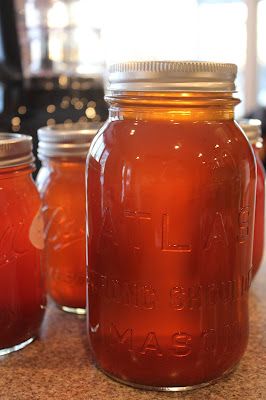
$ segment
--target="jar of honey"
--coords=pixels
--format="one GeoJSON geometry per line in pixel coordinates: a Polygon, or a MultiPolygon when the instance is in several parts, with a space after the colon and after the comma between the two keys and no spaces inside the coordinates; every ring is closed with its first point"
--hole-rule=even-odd
{"type": "Polygon", "coordinates": [[[0,233],[0,355],[4,355],[22,348],[31,343],[38,334],[44,313],[45,297],[41,265],[41,250],[43,246],[43,223],[41,213],[41,203],[38,192],[32,179],[31,174],[34,168],[34,159],[32,153],[32,137],[16,134],[10,134],[0,133],[0,214],[1,218],[0,233]]]}
{"type": "Polygon", "coordinates": [[[256,160],[257,168],[257,177],[256,198],[255,219],[254,232],[253,255],[253,276],[255,275],[259,268],[262,260],[264,247],[264,231],[265,189],[265,173],[264,168],[262,162],[260,158],[260,152],[263,147],[263,142],[261,130],[261,121],[254,119],[248,120],[241,120],[240,125],[246,134],[253,148],[256,160]]]}
{"type": "Polygon", "coordinates": [[[46,283],[48,294],[62,310],[79,314],[85,314],[86,306],[86,264],[85,227],[85,167],[86,157],[91,141],[100,125],[96,123],[86,124],[87,125],[75,124],[68,128],[62,125],[40,128],[38,132],[39,143],[38,150],[38,156],[43,163],[37,177],[37,184],[42,200],[43,206],[45,241],[44,262],[46,270],[46,283]]]}
{"type": "Polygon", "coordinates": [[[110,68],[109,87],[106,98],[110,105],[109,118],[92,143],[87,162],[88,246],[88,336],[93,357],[99,368],[114,379],[136,387],[160,390],[184,390],[208,384],[229,373],[238,363],[246,348],[248,337],[248,294],[251,280],[256,168],[253,154],[247,139],[234,121],[234,106],[239,102],[232,95],[235,89],[236,66],[232,64],[201,62],[143,62],[118,63],[110,68]]]}

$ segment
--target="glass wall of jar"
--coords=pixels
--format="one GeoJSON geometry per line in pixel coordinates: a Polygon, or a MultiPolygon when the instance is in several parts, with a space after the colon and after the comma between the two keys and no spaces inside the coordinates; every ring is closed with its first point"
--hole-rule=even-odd
{"type": "Polygon", "coordinates": [[[0,356],[20,349],[31,343],[38,334],[44,313],[45,301],[44,285],[42,280],[41,257],[41,250],[43,246],[43,222],[41,214],[41,203],[39,195],[31,176],[34,166],[34,159],[32,153],[32,142],[31,137],[17,134],[10,134],[0,133],[0,214],[1,218],[0,235],[0,356]]]}
{"type": "Polygon", "coordinates": [[[264,235],[265,201],[265,171],[262,162],[260,158],[260,152],[263,147],[263,142],[261,130],[261,121],[254,119],[248,120],[241,120],[240,125],[246,134],[253,148],[256,160],[257,168],[257,179],[256,198],[255,221],[254,232],[253,255],[253,277],[259,269],[263,256],[264,246],[264,235]]]}
{"type": "Polygon", "coordinates": [[[110,68],[110,85],[106,98],[110,105],[109,119],[92,143],[87,162],[88,242],[88,334],[91,350],[96,364],[111,377],[137,387],[161,390],[184,390],[207,384],[230,372],[238,363],[246,348],[248,337],[248,293],[251,279],[256,169],[254,157],[247,139],[234,121],[234,106],[239,102],[232,95],[237,70],[234,64],[198,62],[153,62],[119,63],[110,68]]]}
{"type": "Polygon", "coordinates": [[[65,311],[84,314],[86,306],[86,286],[85,205],[85,162],[90,143],[100,125],[96,124],[73,124],[69,129],[63,125],[56,125],[52,127],[46,127],[39,129],[38,134],[39,141],[38,156],[43,163],[37,177],[37,184],[43,204],[45,243],[44,260],[46,271],[46,281],[48,293],[58,306],[65,311]]]}

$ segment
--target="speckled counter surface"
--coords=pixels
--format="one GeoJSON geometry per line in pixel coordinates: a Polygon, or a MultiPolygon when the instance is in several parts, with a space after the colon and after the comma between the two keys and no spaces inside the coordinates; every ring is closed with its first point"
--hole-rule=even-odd
{"type": "Polygon", "coordinates": [[[59,311],[53,306],[49,306],[44,321],[40,338],[23,350],[0,358],[0,400],[106,400],[158,400],[167,398],[204,400],[209,399],[225,400],[237,399],[253,400],[266,399],[266,261],[264,266],[256,278],[252,286],[250,296],[250,337],[248,349],[237,370],[227,378],[209,387],[185,393],[160,393],[136,390],[114,382],[105,376],[89,363],[86,336],[85,320],[59,311]]]}

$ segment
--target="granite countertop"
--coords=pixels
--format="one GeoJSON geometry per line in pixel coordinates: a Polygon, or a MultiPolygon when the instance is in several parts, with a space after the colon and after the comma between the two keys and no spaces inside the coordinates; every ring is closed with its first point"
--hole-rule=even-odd
{"type": "Polygon", "coordinates": [[[167,398],[205,400],[209,399],[220,400],[242,399],[249,400],[266,399],[266,257],[262,268],[252,285],[250,296],[250,336],[248,348],[237,370],[227,378],[211,386],[184,393],[162,393],[137,390],[117,383],[108,378],[96,369],[89,361],[86,334],[85,318],[66,314],[52,305],[48,307],[42,328],[41,337],[23,350],[9,355],[0,357],[0,400],[7,400],[102,400],[158,400],[167,398]]]}

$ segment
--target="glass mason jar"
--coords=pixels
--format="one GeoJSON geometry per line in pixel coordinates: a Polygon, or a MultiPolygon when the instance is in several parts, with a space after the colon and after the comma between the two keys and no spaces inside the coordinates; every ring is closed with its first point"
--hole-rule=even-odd
{"type": "Polygon", "coordinates": [[[87,161],[88,245],[88,336],[95,363],[108,375],[120,381],[137,387],[161,390],[185,390],[210,383],[232,370],[240,360],[246,348],[248,337],[248,294],[251,278],[256,170],[254,157],[247,139],[234,121],[234,107],[238,102],[232,95],[237,70],[235,65],[203,62],[159,62],[153,61],[117,64],[111,67],[109,78],[110,85],[106,99],[110,105],[109,118],[92,143],[87,161]]]}
{"type": "Polygon", "coordinates": [[[16,134],[10,134],[0,133],[0,213],[1,217],[0,236],[0,355],[4,355],[22,348],[33,341],[38,334],[45,308],[45,296],[40,259],[43,246],[43,223],[41,213],[41,203],[38,192],[33,182],[31,174],[34,168],[34,159],[32,153],[32,137],[16,134]]]}
{"type": "Polygon", "coordinates": [[[254,232],[253,255],[253,277],[256,274],[260,266],[263,257],[264,245],[264,236],[265,192],[265,174],[264,167],[260,158],[260,152],[263,147],[263,142],[261,128],[261,121],[254,119],[248,120],[241,120],[240,125],[246,134],[252,146],[255,155],[257,167],[257,177],[256,198],[255,219],[254,232]]]}
{"type": "Polygon", "coordinates": [[[81,314],[85,314],[86,310],[86,259],[85,232],[85,168],[86,156],[92,139],[101,125],[92,123],[83,125],[78,124],[68,128],[60,124],[53,127],[45,127],[38,130],[39,145],[38,150],[38,157],[43,163],[37,177],[37,184],[43,204],[45,241],[44,262],[46,270],[46,283],[48,293],[58,306],[65,311],[81,314]]]}

